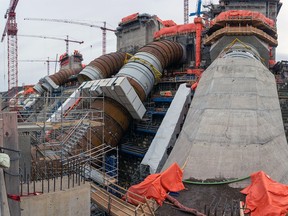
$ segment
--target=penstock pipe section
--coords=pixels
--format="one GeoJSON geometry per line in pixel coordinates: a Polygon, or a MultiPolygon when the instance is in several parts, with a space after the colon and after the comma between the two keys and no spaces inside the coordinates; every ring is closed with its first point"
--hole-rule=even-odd
{"type": "MultiPolygon", "coordinates": [[[[184,55],[184,50],[181,44],[171,41],[166,40],[154,42],[143,47],[132,57],[129,60],[116,75],[116,77],[126,77],[135,90],[141,100],[144,101],[154,86],[161,77],[163,69],[174,63],[180,63],[184,55]]],[[[131,120],[131,116],[124,106],[109,98],[102,99],[100,98],[95,100],[91,105],[95,110],[102,110],[105,106],[104,113],[105,119],[104,142],[113,146],[117,145],[125,132],[128,128],[131,120]]],[[[92,142],[95,147],[103,143],[102,138],[104,134],[100,132],[104,129],[98,126],[92,128],[92,142]]]]}
{"type": "Polygon", "coordinates": [[[120,52],[114,52],[109,54],[108,54],[100,56],[100,57],[95,59],[88,64],[80,73],[77,78],[80,83],[87,81],[101,79],[105,78],[110,77],[118,72],[124,64],[125,59],[126,57],[126,53],[120,52]]]}
{"type": "Polygon", "coordinates": [[[49,91],[50,90],[54,87],[57,87],[62,85],[67,82],[69,77],[73,75],[77,75],[83,69],[79,68],[75,68],[77,69],[61,69],[56,73],[49,76],[43,77],[45,78],[33,87],[39,94],[43,94],[45,91],[49,91]]]}
{"type": "Polygon", "coordinates": [[[172,41],[166,40],[161,41],[153,42],[143,47],[129,60],[127,64],[122,67],[122,68],[116,76],[119,77],[127,77],[130,83],[134,88],[136,92],[143,102],[152,89],[154,85],[161,78],[163,69],[174,63],[179,63],[183,59],[184,53],[184,49],[181,44],[172,41]]]}

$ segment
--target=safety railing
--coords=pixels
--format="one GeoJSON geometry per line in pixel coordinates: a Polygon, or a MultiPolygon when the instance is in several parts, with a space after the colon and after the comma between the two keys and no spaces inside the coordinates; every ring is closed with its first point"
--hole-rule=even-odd
{"type": "Polygon", "coordinates": [[[261,39],[270,42],[268,43],[274,46],[277,46],[278,44],[277,40],[270,36],[266,33],[265,32],[254,27],[250,26],[240,27],[242,26],[236,27],[227,26],[225,27],[220,29],[215,32],[211,35],[205,38],[203,43],[207,45],[210,44],[214,41],[218,40],[221,37],[225,35],[255,35],[261,39]]]}
{"type": "Polygon", "coordinates": [[[158,206],[155,200],[151,199],[149,200],[145,197],[129,191],[126,189],[112,182],[106,187],[106,190],[95,185],[96,184],[91,184],[91,200],[99,205],[105,211],[110,215],[125,215],[138,216],[143,215],[141,216],[155,215],[155,211],[157,210],[158,206]],[[134,205],[128,202],[128,196],[130,201],[134,203],[134,205]]]}

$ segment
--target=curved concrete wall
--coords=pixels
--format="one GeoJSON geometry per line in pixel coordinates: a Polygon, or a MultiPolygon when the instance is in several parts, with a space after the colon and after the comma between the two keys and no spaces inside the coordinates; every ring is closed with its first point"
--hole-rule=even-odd
{"type": "Polygon", "coordinates": [[[193,178],[204,180],[209,179],[225,179],[245,177],[256,171],[263,170],[274,179],[282,183],[288,184],[288,148],[284,131],[276,85],[274,75],[254,56],[249,54],[245,55],[245,51],[238,55],[235,51],[215,60],[203,74],[197,88],[180,135],[163,169],[164,170],[174,162],[178,163],[180,167],[184,166],[184,179],[193,178]]]}

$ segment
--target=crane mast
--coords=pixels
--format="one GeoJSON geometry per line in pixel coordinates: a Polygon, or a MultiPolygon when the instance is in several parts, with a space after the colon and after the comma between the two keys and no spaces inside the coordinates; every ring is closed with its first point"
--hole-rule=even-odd
{"type": "Polygon", "coordinates": [[[106,32],[107,34],[106,30],[107,32],[106,26],[106,22],[104,22],[104,26],[102,30],[102,53],[103,55],[106,54],[106,32]]]}
{"type": "Polygon", "coordinates": [[[15,10],[19,0],[11,0],[10,2],[10,6],[5,15],[7,19],[6,25],[3,33],[1,41],[2,43],[7,33],[8,55],[8,86],[9,96],[12,96],[18,93],[18,88],[17,90],[18,84],[18,47],[17,34],[18,30],[16,20],[16,15],[15,10]],[[14,88],[14,92],[9,91],[13,88],[14,88]]]}
{"type": "Polygon", "coordinates": [[[189,22],[189,0],[184,0],[184,24],[190,23],[189,22]]]}

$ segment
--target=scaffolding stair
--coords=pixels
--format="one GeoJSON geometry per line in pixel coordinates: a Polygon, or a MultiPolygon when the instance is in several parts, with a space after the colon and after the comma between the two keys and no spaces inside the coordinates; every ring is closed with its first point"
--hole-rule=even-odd
{"type": "Polygon", "coordinates": [[[68,153],[71,152],[83,137],[86,133],[88,128],[89,128],[89,124],[88,124],[84,122],[80,122],[82,123],[78,125],[77,123],[76,128],[77,129],[72,130],[71,134],[65,143],[61,143],[63,144],[63,150],[68,153]]]}

